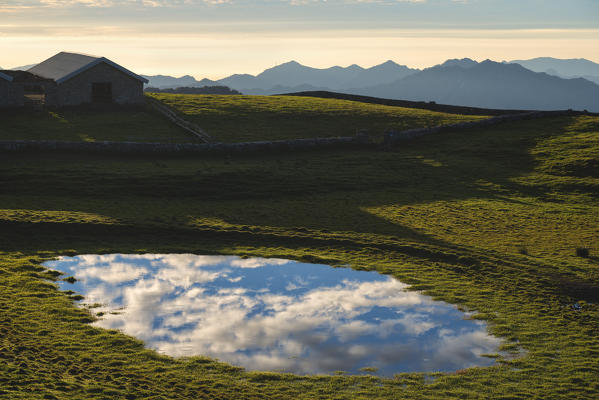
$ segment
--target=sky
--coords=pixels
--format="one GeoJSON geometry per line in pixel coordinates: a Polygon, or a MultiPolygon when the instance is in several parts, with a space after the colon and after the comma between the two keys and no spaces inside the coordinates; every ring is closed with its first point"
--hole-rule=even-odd
{"type": "Polygon", "coordinates": [[[428,67],[452,58],[492,59],[497,61],[549,56],[559,58],[586,58],[599,63],[599,0],[198,0],[0,0],[0,67],[7,68],[36,63],[62,50],[104,56],[140,74],[192,75],[198,78],[219,79],[234,73],[256,74],[267,68],[292,60],[318,68],[356,64],[368,67],[390,60],[416,68],[428,67]]]}

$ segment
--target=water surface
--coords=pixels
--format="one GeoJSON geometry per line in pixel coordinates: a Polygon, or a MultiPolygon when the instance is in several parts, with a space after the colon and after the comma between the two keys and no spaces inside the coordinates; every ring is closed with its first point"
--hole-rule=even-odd
{"type": "Polygon", "coordinates": [[[469,367],[491,365],[495,361],[480,354],[497,352],[500,340],[487,334],[484,322],[464,319],[465,315],[454,306],[406,289],[407,285],[391,277],[375,273],[279,259],[243,258],[231,256],[206,256],[186,254],[158,254],[130,255],[115,254],[66,257],[45,264],[50,268],[60,270],[79,279],[75,284],[61,283],[62,287],[74,290],[85,296],[84,304],[102,303],[93,311],[105,313],[94,325],[119,330],[143,340],[149,348],[174,356],[206,355],[252,370],[269,370],[308,374],[342,371],[359,374],[362,368],[376,368],[381,375],[390,376],[398,372],[421,371],[451,371],[469,367]]]}

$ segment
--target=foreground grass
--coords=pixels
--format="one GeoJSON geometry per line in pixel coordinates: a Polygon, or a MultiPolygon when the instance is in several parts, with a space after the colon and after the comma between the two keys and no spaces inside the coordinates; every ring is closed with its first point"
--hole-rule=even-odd
{"type": "Polygon", "coordinates": [[[364,129],[376,140],[381,140],[385,130],[401,130],[447,124],[484,118],[479,116],[470,116],[433,112],[425,110],[379,105],[344,100],[287,96],[239,96],[217,95],[183,95],[155,93],[149,95],[167,104],[201,127],[218,142],[241,142],[263,140],[280,140],[304,138],[352,136],[364,129]]]}
{"type": "Polygon", "coordinates": [[[194,142],[195,137],[181,129],[153,111],[144,107],[119,109],[115,108],[100,109],[85,107],[74,107],[70,108],[51,110],[6,110],[0,112],[1,127],[0,132],[0,140],[48,140],[71,141],[125,141],[140,142],[181,143],[194,142]]]}
{"type": "Polygon", "coordinates": [[[567,117],[514,123],[483,130],[449,133],[423,138],[395,151],[336,151],[219,157],[118,157],[34,154],[4,155],[0,165],[0,266],[0,396],[9,399],[59,398],[63,399],[316,398],[433,398],[596,398],[599,394],[599,231],[599,172],[596,160],[599,149],[599,117],[567,117]],[[390,274],[439,299],[476,311],[475,317],[489,321],[491,332],[506,339],[505,351],[525,350],[520,359],[501,359],[496,367],[467,369],[426,380],[424,374],[401,374],[389,380],[370,376],[301,376],[247,371],[201,357],[174,359],[146,350],[140,342],[122,334],[89,327],[94,316],[74,307],[72,293],[59,292],[51,281],[63,278],[39,265],[43,261],[64,253],[182,252],[272,256],[352,266],[390,274]],[[576,257],[576,247],[588,248],[591,257],[576,257]]]}

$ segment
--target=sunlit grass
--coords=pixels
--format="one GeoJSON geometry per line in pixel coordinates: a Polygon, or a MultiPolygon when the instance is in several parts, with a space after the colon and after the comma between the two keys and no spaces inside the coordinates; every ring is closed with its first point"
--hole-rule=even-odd
{"type": "Polygon", "coordinates": [[[370,104],[344,100],[286,96],[238,96],[216,95],[180,95],[159,93],[150,95],[173,108],[208,132],[216,141],[227,142],[241,142],[263,140],[278,140],[302,138],[352,136],[365,129],[374,140],[381,140],[385,130],[401,130],[446,124],[479,119],[486,117],[440,113],[425,110],[370,104]]]}

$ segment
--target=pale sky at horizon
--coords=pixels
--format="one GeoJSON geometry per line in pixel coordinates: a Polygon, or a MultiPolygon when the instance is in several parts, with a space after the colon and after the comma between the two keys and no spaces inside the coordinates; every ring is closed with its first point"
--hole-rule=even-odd
{"type": "Polygon", "coordinates": [[[256,74],[269,67],[292,60],[318,68],[356,64],[367,67],[390,60],[416,68],[432,66],[451,58],[469,57],[479,61],[489,58],[498,61],[549,56],[559,58],[586,58],[599,63],[599,1],[595,0],[238,0],[0,0],[0,67],[9,68],[38,62],[60,51],[71,51],[105,56],[141,74],[188,75],[217,79],[236,73],[256,74]]]}

